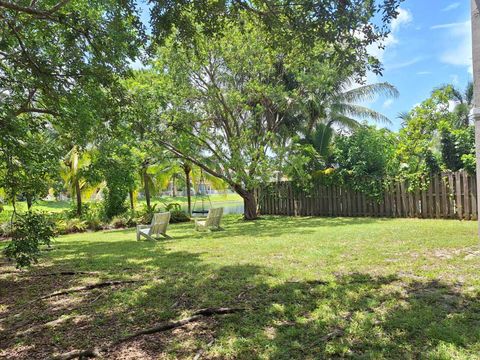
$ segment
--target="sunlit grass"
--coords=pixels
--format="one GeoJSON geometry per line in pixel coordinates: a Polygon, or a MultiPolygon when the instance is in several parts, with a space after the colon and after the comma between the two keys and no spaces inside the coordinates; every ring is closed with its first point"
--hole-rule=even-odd
{"type": "MultiPolygon", "coordinates": [[[[66,269],[100,272],[98,276],[77,277],[72,283],[55,285],[55,289],[107,279],[144,279],[144,283],[96,292],[90,296],[83,294],[72,296],[88,306],[76,306],[75,315],[93,318],[87,326],[88,332],[74,333],[69,322],[44,330],[42,345],[36,342],[35,337],[22,338],[26,344],[45,347],[59,337],[64,350],[117,338],[140,327],[186,316],[193,310],[204,307],[239,306],[248,309],[243,313],[225,316],[190,329],[185,336],[181,331],[162,335],[154,341],[150,338],[144,340],[155,348],[155,354],[172,358],[194,356],[198,348],[205,348],[205,358],[264,359],[362,358],[369,359],[477,359],[480,352],[480,276],[480,253],[476,236],[476,223],[444,220],[313,218],[268,217],[255,222],[245,222],[238,216],[226,216],[223,231],[196,233],[191,223],[169,226],[170,240],[136,242],[134,229],[62,236],[55,241],[55,250],[45,254],[35,271],[45,272],[66,269]]],[[[40,278],[29,288],[17,289],[15,302],[18,306],[49,290],[49,278],[40,278]]],[[[60,309],[54,312],[45,311],[41,321],[51,321],[66,313],[60,309]]],[[[0,289],[1,299],[14,295],[0,289]]],[[[35,308],[22,315],[24,319],[39,310],[35,308]]],[[[48,303],[35,305],[48,310],[48,303]]]]}

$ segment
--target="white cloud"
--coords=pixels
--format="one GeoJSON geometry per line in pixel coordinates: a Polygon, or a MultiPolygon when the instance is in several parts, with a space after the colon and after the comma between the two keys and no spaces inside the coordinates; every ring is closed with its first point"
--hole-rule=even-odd
{"type": "Polygon", "coordinates": [[[385,66],[386,69],[389,70],[401,69],[402,68],[408,67],[417,63],[423,60],[424,58],[420,56],[417,57],[412,59],[404,62],[399,63],[387,64],[385,66]]]}
{"type": "Polygon", "coordinates": [[[472,63],[472,48],[471,25],[470,19],[464,22],[443,24],[432,26],[431,29],[436,30],[447,30],[445,37],[441,42],[447,46],[440,56],[440,60],[444,63],[451,65],[458,66],[467,67],[469,72],[473,74],[472,63]]]}
{"type": "Polygon", "coordinates": [[[381,42],[377,44],[373,44],[368,47],[368,51],[372,56],[376,57],[379,61],[383,63],[385,51],[399,43],[399,41],[396,36],[399,30],[404,26],[412,22],[413,21],[413,17],[409,9],[399,8],[397,18],[392,21],[391,26],[391,31],[389,35],[381,42]],[[379,47],[379,45],[383,45],[383,47],[379,47]]]}
{"type": "Polygon", "coordinates": [[[398,31],[401,27],[410,23],[413,21],[413,17],[411,13],[408,9],[400,8],[398,10],[398,14],[397,18],[394,19],[391,24],[391,29],[392,33],[394,33],[398,31]]]}
{"type": "Polygon", "coordinates": [[[448,23],[435,25],[430,27],[430,29],[434,30],[439,29],[455,29],[461,27],[465,25],[465,22],[456,22],[454,23],[448,23]]]}
{"type": "Polygon", "coordinates": [[[457,9],[461,4],[459,2],[455,2],[451,4],[442,9],[443,12],[445,12],[457,9]]]}
{"type": "Polygon", "coordinates": [[[394,102],[394,100],[392,99],[388,99],[384,101],[383,105],[382,105],[384,109],[387,109],[391,107],[391,106],[394,102]]]}

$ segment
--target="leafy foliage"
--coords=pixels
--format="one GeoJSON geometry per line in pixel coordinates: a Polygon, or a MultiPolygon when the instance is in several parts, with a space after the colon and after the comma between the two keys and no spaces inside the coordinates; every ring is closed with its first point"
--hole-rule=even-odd
{"type": "Polygon", "coordinates": [[[452,171],[457,171],[464,168],[464,163],[462,159],[464,155],[472,154],[473,156],[475,145],[475,131],[473,126],[457,129],[450,129],[447,127],[442,128],[441,133],[441,151],[443,163],[446,168],[452,171]]]}
{"type": "MultiPolygon", "coordinates": [[[[159,50],[158,60],[154,64],[164,91],[172,99],[162,109],[163,131],[159,140],[170,151],[222,179],[243,197],[245,202],[245,218],[257,217],[253,188],[271,180],[271,175],[284,160],[283,156],[299,154],[294,148],[289,151],[289,146],[294,146],[290,136],[285,136],[286,128],[295,129],[295,124],[304,121],[304,113],[311,98],[324,99],[334,90],[340,80],[356,75],[358,63],[353,61],[351,52],[347,65],[337,57],[343,51],[331,45],[327,32],[305,47],[301,38],[286,39],[281,36],[274,42],[268,28],[263,27],[263,20],[251,15],[248,9],[239,12],[235,20],[226,18],[221,31],[215,37],[215,41],[200,30],[196,33],[193,47],[184,41],[181,28],[172,32],[159,50]]],[[[355,44],[361,52],[362,40],[355,44]]],[[[301,14],[303,9],[299,7],[294,11],[301,14]]],[[[368,17],[374,14],[368,11],[364,15],[368,17]]],[[[366,10],[359,4],[358,11],[366,10]]],[[[289,162],[297,162],[301,156],[289,162]]],[[[159,96],[160,105],[164,97],[159,96]]],[[[182,11],[182,5],[177,10],[182,11]]]]}
{"type": "Polygon", "coordinates": [[[170,223],[176,223],[189,222],[190,220],[190,218],[184,211],[176,209],[170,211],[171,215],[170,219],[170,223]]]}
{"type": "Polygon", "coordinates": [[[20,216],[17,216],[13,224],[12,241],[6,246],[5,251],[6,258],[15,259],[17,267],[26,267],[37,262],[40,254],[40,246],[45,245],[49,246],[54,236],[54,224],[46,215],[41,213],[28,212],[20,216]]]}
{"type": "Polygon", "coordinates": [[[435,90],[431,96],[408,113],[405,118],[405,126],[400,130],[399,137],[399,143],[397,149],[397,156],[400,163],[401,175],[408,179],[413,187],[418,186],[421,178],[435,170],[439,166],[435,166],[433,161],[435,153],[439,153],[439,130],[443,127],[448,127],[453,121],[455,117],[449,110],[450,88],[435,90]]]}
{"type": "Polygon", "coordinates": [[[384,187],[389,178],[395,177],[398,166],[395,160],[395,148],[397,140],[395,135],[386,129],[379,130],[372,126],[368,126],[364,125],[355,130],[351,136],[340,136],[335,139],[334,156],[337,167],[338,165],[337,175],[341,181],[357,191],[365,193],[371,197],[377,198],[383,195],[384,187]]]}
{"type": "Polygon", "coordinates": [[[292,2],[281,0],[239,1],[151,0],[153,5],[151,21],[156,42],[163,44],[173,32],[177,32],[180,40],[190,44],[199,44],[198,35],[216,39],[231,31],[230,25],[232,21],[245,21],[255,23],[257,27],[263,29],[273,46],[281,46],[286,43],[298,42],[303,49],[307,51],[320,39],[330,48],[335,49],[328,61],[334,66],[338,65],[342,68],[353,68],[353,72],[361,79],[369,69],[376,73],[381,73],[381,63],[367,53],[367,47],[384,39],[389,32],[389,23],[399,14],[396,10],[401,0],[366,1],[360,0],[349,1],[311,0],[299,2],[292,2]]]}
{"type": "Polygon", "coordinates": [[[95,180],[104,179],[106,183],[106,187],[104,190],[104,209],[106,218],[111,219],[115,216],[125,213],[127,209],[126,200],[130,190],[134,186],[135,180],[135,160],[130,149],[126,146],[118,144],[119,139],[113,140],[104,144],[95,154],[90,170],[90,178],[95,180]]]}

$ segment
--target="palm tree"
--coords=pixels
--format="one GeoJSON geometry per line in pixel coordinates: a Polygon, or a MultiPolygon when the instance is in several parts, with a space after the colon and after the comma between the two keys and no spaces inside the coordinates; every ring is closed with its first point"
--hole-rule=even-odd
{"type": "Polygon", "coordinates": [[[442,90],[450,89],[449,93],[450,99],[455,102],[454,112],[456,115],[457,122],[456,122],[455,126],[459,128],[463,127],[467,127],[470,125],[470,121],[469,117],[471,109],[473,108],[474,96],[474,85],[471,80],[463,91],[459,89],[453,85],[446,85],[439,88],[442,90]]]}
{"type": "Polygon", "coordinates": [[[90,186],[87,181],[82,175],[82,169],[86,168],[91,162],[90,154],[87,152],[81,152],[78,146],[74,145],[66,155],[61,166],[61,175],[66,187],[76,199],[76,212],[79,217],[82,213],[82,193],[85,198],[90,196],[94,193],[98,186],[90,186]]]}
{"type": "Polygon", "coordinates": [[[182,160],[181,163],[181,168],[183,169],[185,177],[185,183],[187,199],[188,209],[188,214],[191,214],[192,209],[191,206],[191,178],[192,166],[191,162],[190,162],[186,160],[182,160]]]}
{"type": "Polygon", "coordinates": [[[178,164],[171,162],[171,159],[165,159],[164,161],[160,161],[153,163],[147,160],[143,162],[140,168],[140,183],[143,188],[146,202],[147,208],[151,208],[151,196],[157,194],[163,189],[168,186],[173,174],[180,172],[178,164]]]}
{"type": "Polygon", "coordinates": [[[317,151],[323,158],[327,157],[331,141],[334,135],[334,126],[339,126],[352,130],[359,126],[361,120],[371,120],[378,123],[391,124],[389,118],[382,114],[358,103],[375,100],[380,95],[388,97],[398,97],[398,90],[392,85],[387,82],[364,85],[352,88],[352,82],[348,80],[341,83],[331,96],[325,101],[318,101],[313,95],[307,102],[307,110],[308,118],[305,138],[317,151]]]}
{"type": "Polygon", "coordinates": [[[380,113],[367,107],[357,104],[362,102],[371,101],[382,95],[388,97],[398,97],[398,90],[392,85],[386,82],[364,85],[352,88],[352,82],[348,80],[341,83],[333,93],[324,101],[319,101],[313,96],[307,101],[307,111],[308,115],[307,132],[312,132],[314,128],[318,123],[322,123],[330,127],[334,125],[339,125],[351,129],[359,126],[361,120],[371,120],[378,123],[390,124],[391,122],[387,117],[380,113]]]}

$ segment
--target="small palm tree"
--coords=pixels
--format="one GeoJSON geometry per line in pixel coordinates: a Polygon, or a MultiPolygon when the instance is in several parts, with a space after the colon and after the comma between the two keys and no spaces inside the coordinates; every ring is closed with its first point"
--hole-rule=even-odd
{"type": "Polygon", "coordinates": [[[87,182],[87,180],[83,177],[82,170],[86,168],[91,162],[91,158],[89,152],[81,152],[78,146],[74,145],[66,155],[61,165],[61,169],[60,174],[65,184],[65,186],[76,199],[76,212],[79,217],[82,213],[82,198],[89,198],[98,188],[98,184],[93,186],[87,182]]]}

